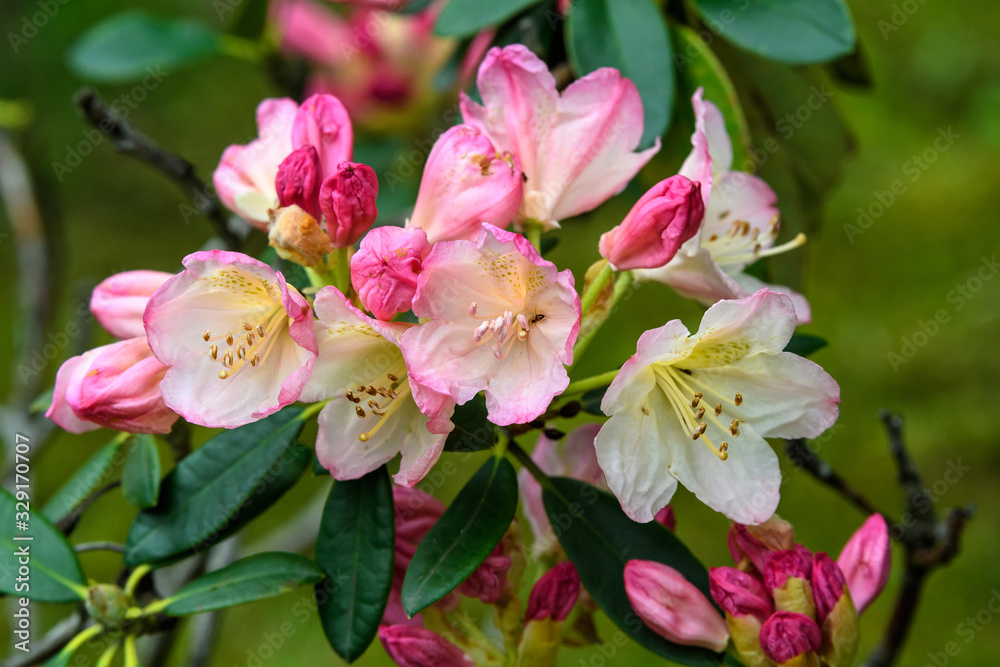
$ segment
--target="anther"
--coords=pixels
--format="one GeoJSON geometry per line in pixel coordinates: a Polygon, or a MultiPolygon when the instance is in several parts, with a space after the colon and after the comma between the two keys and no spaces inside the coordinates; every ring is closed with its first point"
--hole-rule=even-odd
{"type": "Polygon", "coordinates": [[[695,416],[696,420],[701,420],[705,413],[705,408],[703,407],[699,407],[695,416]]]}
{"type": "Polygon", "coordinates": [[[227,351],[224,356],[223,362],[227,367],[231,367],[233,365],[234,361],[233,355],[231,351],[227,351]]]}
{"type": "Polygon", "coordinates": [[[217,359],[218,350],[218,346],[216,344],[212,344],[210,347],[210,354],[212,359],[215,360],[217,359]]]}
{"type": "Polygon", "coordinates": [[[245,349],[243,345],[242,344],[238,347],[237,351],[237,355],[239,359],[244,359],[246,355],[245,349]]]}
{"type": "Polygon", "coordinates": [[[367,400],[367,404],[370,409],[375,410],[379,408],[380,407],[378,403],[373,399],[367,400]]]}
{"type": "Polygon", "coordinates": [[[203,334],[203,339],[206,341],[210,340],[211,335],[210,330],[206,330],[203,334]]]}
{"type": "Polygon", "coordinates": [[[256,367],[260,362],[259,354],[255,353],[251,359],[250,361],[251,365],[251,366],[256,367]]]}
{"type": "Polygon", "coordinates": [[[262,338],[266,336],[266,332],[262,324],[258,324],[256,328],[258,335],[262,337],[262,338]]]}
{"type": "Polygon", "coordinates": [[[368,386],[365,390],[368,394],[373,396],[377,394],[377,391],[374,386],[368,386]]]}
{"type": "Polygon", "coordinates": [[[702,393],[701,392],[697,392],[691,402],[691,407],[693,408],[697,408],[699,404],[702,397],[702,393]]]}
{"type": "Polygon", "coordinates": [[[246,336],[246,343],[248,347],[253,347],[255,341],[254,334],[249,332],[246,336]]]}
{"type": "Polygon", "coordinates": [[[386,388],[381,386],[377,388],[378,395],[382,396],[383,397],[388,397],[388,392],[386,388]]]}
{"type": "Polygon", "coordinates": [[[734,401],[736,406],[740,406],[742,404],[743,400],[742,394],[738,392],[735,394],[734,401]]]}
{"type": "Polygon", "coordinates": [[[367,391],[365,385],[358,385],[354,390],[360,393],[367,391]]]}
{"type": "Polygon", "coordinates": [[[700,430],[697,430],[692,433],[692,439],[694,440],[698,440],[701,435],[701,434],[700,430]]]}
{"type": "Polygon", "coordinates": [[[707,427],[707,423],[703,422],[699,424],[698,431],[700,434],[704,434],[706,431],[707,427]]]}
{"type": "Polygon", "coordinates": [[[345,396],[348,400],[353,402],[354,396],[352,391],[348,390],[347,392],[346,390],[345,396]]]}
{"type": "Polygon", "coordinates": [[[234,338],[232,333],[231,332],[227,332],[226,337],[226,341],[228,346],[232,346],[234,342],[234,338]]]}
{"type": "Polygon", "coordinates": [[[364,409],[360,406],[356,406],[356,415],[362,418],[366,417],[366,413],[364,409]]]}
{"type": "Polygon", "coordinates": [[[398,377],[393,374],[389,373],[387,373],[387,378],[391,381],[389,382],[394,382],[398,381],[398,377]]]}
{"type": "Polygon", "coordinates": [[[719,451],[724,454],[728,451],[728,443],[724,441],[722,442],[721,442],[719,447],[719,451]]]}
{"type": "Polygon", "coordinates": [[[477,303],[473,301],[470,305],[469,308],[469,315],[474,317],[476,314],[477,309],[478,305],[477,303]]]}
{"type": "Polygon", "coordinates": [[[722,405],[723,404],[719,403],[715,405],[714,412],[716,416],[717,416],[721,415],[722,411],[722,405]]]}
{"type": "Polygon", "coordinates": [[[250,330],[251,332],[253,328],[251,325],[244,321],[242,325],[245,330],[249,332],[250,330]]]}
{"type": "Polygon", "coordinates": [[[387,392],[389,398],[395,399],[398,395],[392,390],[394,389],[388,389],[387,392]]]}

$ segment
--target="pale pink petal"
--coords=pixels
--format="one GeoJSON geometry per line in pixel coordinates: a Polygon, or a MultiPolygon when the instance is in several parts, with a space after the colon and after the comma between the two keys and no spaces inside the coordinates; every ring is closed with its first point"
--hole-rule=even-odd
{"type": "Polygon", "coordinates": [[[135,270],[116,274],[107,278],[95,287],[91,297],[90,310],[105,329],[115,337],[122,339],[145,337],[145,331],[142,320],[143,313],[149,298],[172,274],[159,271],[135,270]]]}
{"type": "Polygon", "coordinates": [[[331,95],[311,95],[303,102],[295,116],[291,134],[292,146],[296,149],[308,144],[316,148],[323,168],[324,177],[328,177],[337,172],[337,166],[342,162],[351,162],[353,154],[353,130],[348,113],[339,99],[331,95]]]}
{"type": "MultiPolygon", "coordinates": [[[[731,232],[734,224],[739,221],[750,223],[750,231],[745,236],[756,234],[756,240],[764,248],[769,248],[773,243],[772,229],[776,229],[776,224],[779,213],[776,205],[777,197],[772,188],[764,181],[755,175],[741,172],[726,172],[716,183],[712,191],[712,195],[706,207],[705,220],[703,227],[703,242],[714,233],[721,237],[731,232]]],[[[754,242],[746,243],[747,250],[752,250],[754,242]]],[[[728,267],[727,262],[721,262],[728,267]]],[[[743,265],[751,263],[747,261],[743,265]]]]}
{"type": "Polygon", "coordinates": [[[722,270],[709,251],[697,246],[693,253],[685,252],[686,248],[682,248],[673,259],[664,266],[657,269],[641,269],[634,272],[635,280],[660,282],[670,286],[682,296],[695,299],[704,304],[710,305],[722,299],[737,299],[746,295],[736,281],[722,270]]]}
{"type": "Polygon", "coordinates": [[[626,362],[606,392],[601,404],[602,411],[608,415],[633,406],[650,392],[655,385],[655,378],[649,367],[653,362],[668,362],[686,356],[692,346],[688,340],[689,330],[678,320],[672,320],[662,327],[644,332],[637,343],[637,353],[626,362]]]}
{"type": "Polygon", "coordinates": [[[328,9],[310,0],[282,0],[277,6],[274,12],[278,29],[281,35],[281,45],[284,50],[326,65],[334,65],[344,61],[347,53],[342,47],[353,40],[354,34],[350,24],[328,9]]]}
{"type": "Polygon", "coordinates": [[[765,288],[772,292],[783,294],[792,301],[799,325],[811,323],[811,308],[806,297],[786,286],[768,284],[754,277],[744,273],[737,273],[732,277],[744,292],[748,296],[765,288]]]}
{"type": "Polygon", "coordinates": [[[728,173],[732,167],[733,157],[733,147],[726,128],[724,118],[717,106],[713,102],[702,99],[702,91],[700,87],[693,97],[692,102],[696,117],[704,119],[704,129],[714,174],[720,175],[728,173]]]}
{"type": "Polygon", "coordinates": [[[78,393],[79,382],[89,369],[88,354],[92,360],[97,350],[91,350],[83,355],[70,358],[62,364],[57,372],[52,403],[44,415],[69,433],[82,433],[100,428],[97,424],[78,417],[67,401],[67,392],[72,385],[78,393]]]}
{"type": "Polygon", "coordinates": [[[884,589],[889,579],[891,566],[891,544],[888,527],[882,514],[873,514],[865,522],[849,539],[838,557],[837,562],[846,579],[847,586],[859,614],[863,612],[884,589]]]}
{"type": "Polygon", "coordinates": [[[692,99],[692,103],[695,113],[695,129],[691,137],[692,149],[682,165],[678,173],[692,180],[700,183],[703,200],[707,209],[714,183],[713,174],[713,163],[710,153],[709,143],[706,134],[706,121],[704,111],[706,107],[702,101],[702,90],[700,87],[695,93],[692,99]]]}
{"type": "Polygon", "coordinates": [[[796,324],[794,309],[789,297],[766,290],[762,290],[746,298],[720,301],[706,311],[698,331],[694,336],[696,344],[691,356],[686,360],[685,367],[708,369],[727,365],[761,352],[777,353],[782,351],[790,339],[796,324]]]}

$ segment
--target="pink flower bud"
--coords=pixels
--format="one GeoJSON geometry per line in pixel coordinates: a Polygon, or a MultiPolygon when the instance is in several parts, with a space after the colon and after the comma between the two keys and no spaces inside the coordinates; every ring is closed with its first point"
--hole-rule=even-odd
{"type": "Polygon", "coordinates": [[[292,144],[295,149],[310,145],[316,148],[324,177],[328,177],[335,173],[342,162],[351,160],[353,155],[353,130],[348,113],[342,103],[334,95],[318,94],[307,98],[298,109],[292,127],[292,144]]]}
{"type": "Polygon", "coordinates": [[[431,247],[423,230],[418,228],[386,227],[373,228],[361,241],[360,249],[351,259],[351,281],[362,303],[376,318],[390,321],[395,314],[410,310],[415,292],[422,261],[428,255],[431,247]]]}
{"type": "Polygon", "coordinates": [[[811,582],[818,618],[821,624],[827,617],[840,598],[844,595],[846,584],[844,576],[838,565],[825,553],[816,553],[813,558],[811,577],[811,582]]]}
{"type": "Polygon", "coordinates": [[[794,548],[794,530],[790,523],[775,515],[762,524],[755,526],[748,526],[741,524],[732,524],[728,536],[728,543],[730,552],[737,565],[746,557],[758,571],[762,573],[767,556],[772,551],[794,548]]]}
{"type": "Polygon", "coordinates": [[[654,520],[661,524],[669,530],[673,532],[676,526],[676,519],[675,514],[671,506],[668,505],[662,509],[654,516],[654,520]]]}
{"type": "Polygon", "coordinates": [[[865,522],[850,538],[837,559],[837,563],[844,574],[852,599],[859,614],[877,597],[887,584],[891,566],[891,552],[888,528],[881,514],[873,514],[865,522]]]}
{"type": "Polygon", "coordinates": [[[783,587],[790,577],[795,577],[802,580],[809,581],[812,569],[812,554],[807,548],[801,545],[796,545],[795,548],[773,552],[768,555],[763,572],[764,585],[769,589],[773,590],[783,587]]]}
{"type": "Polygon", "coordinates": [[[640,618],[654,631],[670,641],[684,645],[701,646],[717,651],[725,650],[729,636],[725,621],[707,598],[678,572],[669,566],[652,561],[632,560],[626,564],[624,571],[625,590],[632,606],[640,618]]]}
{"type": "Polygon", "coordinates": [[[680,175],[676,175],[662,181],[653,187],[638,200],[621,224],[603,235],[600,240],[599,251],[617,270],[648,269],[661,267],[672,259],[681,245],[695,234],[705,215],[705,207],[701,192],[701,184],[680,175]]]}
{"type": "Polygon", "coordinates": [[[336,169],[322,184],[319,204],[326,221],[328,235],[336,247],[343,248],[352,245],[370,229],[378,214],[376,203],[378,191],[378,182],[374,171],[370,166],[360,163],[340,162],[336,169]]]}
{"type": "Polygon", "coordinates": [[[503,553],[503,542],[501,542],[479,567],[458,587],[458,591],[463,595],[470,598],[477,598],[485,604],[494,604],[500,600],[507,582],[507,573],[511,566],[511,558],[503,553]]]}
{"type": "Polygon", "coordinates": [[[146,335],[143,323],[143,313],[150,297],[172,274],[158,271],[136,270],[112,275],[100,283],[93,291],[90,303],[90,310],[103,327],[114,336],[121,339],[142,337],[146,335]]]}
{"type": "Polygon", "coordinates": [[[424,667],[431,665],[438,667],[466,667],[474,663],[460,649],[432,631],[424,628],[398,625],[384,625],[379,628],[378,634],[385,650],[395,663],[401,667],[424,667]]]}
{"type": "Polygon", "coordinates": [[[820,629],[812,619],[805,615],[791,612],[779,611],[774,614],[763,624],[760,634],[760,640],[763,651],[771,659],[780,664],[790,660],[805,653],[819,650],[821,643],[821,634],[820,629]]]}
{"type": "Polygon", "coordinates": [[[447,240],[475,240],[481,232],[483,222],[488,222],[503,230],[514,221],[522,196],[522,176],[519,163],[510,153],[500,154],[489,139],[477,129],[467,125],[459,125],[448,130],[434,144],[426,163],[415,208],[407,226],[424,228],[431,243],[447,240]]]}
{"type": "Polygon", "coordinates": [[[563,562],[551,569],[536,582],[530,594],[525,617],[526,621],[539,620],[551,618],[557,621],[564,621],[577,601],[580,591],[580,582],[578,574],[572,563],[563,562]]]}
{"type": "Polygon", "coordinates": [[[709,572],[710,590],[713,599],[729,616],[736,617],[753,616],[762,621],[771,615],[774,610],[771,598],[764,586],[757,578],[745,572],[729,567],[712,567],[709,572]]]}
{"type": "Polygon", "coordinates": [[[168,433],[179,416],[165,406],[158,386],[168,368],[153,356],[145,337],[126,340],[93,349],[80,356],[71,358],[61,366],[57,374],[53,402],[45,415],[66,430],[75,433],[81,433],[100,426],[133,433],[168,433]]]}
{"type": "Polygon", "coordinates": [[[297,205],[318,221],[322,215],[319,205],[320,184],[322,180],[320,163],[316,148],[311,145],[306,145],[292,152],[279,165],[275,183],[280,205],[285,207],[297,205]]]}

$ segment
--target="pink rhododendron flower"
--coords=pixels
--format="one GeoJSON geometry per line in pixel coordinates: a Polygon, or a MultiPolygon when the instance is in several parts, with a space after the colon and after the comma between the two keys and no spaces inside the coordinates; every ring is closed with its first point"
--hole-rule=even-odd
{"type": "Polygon", "coordinates": [[[311,378],[301,394],[304,401],[331,400],[320,413],[316,450],[319,461],[337,479],[356,479],[377,468],[401,452],[402,460],[395,480],[401,486],[414,486],[437,461],[452,425],[449,419],[454,406],[447,398],[413,384],[398,346],[399,336],[413,324],[380,322],[360,312],[335,287],[326,287],[317,294],[314,305],[318,319],[314,326],[320,352],[311,378]],[[423,392],[423,404],[428,413],[423,415],[414,401],[415,392],[423,392]]]}
{"type": "Polygon", "coordinates": [[[570,84],[560,95],[554,78],[542,61],[522,44],[490,49],[479,70],[477,83],[484,105],[479,105],[463,94],[460,102],[464,122],[482,130],[499,150],[511,152],[518,158],[526,178],[519,217],[540,222],[548,229],[558,227],[558,221],[592,210],[622,189],[660,148],[659,140],[652,148],[636,153],[643,132],[643,111],[640,97],[633,83],[612,68],[601,68],[570,84]]]}
{"type": "Polygon", "coordinates": [[[759,524],[772,515],[777,505],[781,477],[777,458],[764,437],[816,437],[832,424],[838,415],[839,389],[835,381],[815,363],[783,351],[796,325],[795,309],[787,296],[763,289],[749,298],[719,302],[705,312],[699,331],[692,336],[678,319],[641,335],[635,355],[623,367],[605,395],[601,407],[611,418],[596,437],[597,456],[609,485],[631,519],[646,523],[670,501],[679,481],[707,505],[740,523],[759,524]]]}
{"type": "Polygon", "coordinates": [[[225,151],[213,175],[213,182],[220,198],[226,206],[260,229],[267,230],[270,210],[280,206],[276,182],[280,166],[294,150],[309,146],[314,147],[322,173],[312,179],[322,183],[323,177],[335,173],[338,163],[351,160],[353,149],[353,130],[346,110],[338,99],[330,95],[313,95],[299,106],[291,99],[265,99],[257,108],[258,138],[246,145],[231,145],[225,151]]]}
{"type": "Polygon", "coordinates": [[[144,336],[121,341],[93,349],[64,363],[57,374],[52,403],[45,415],[68,432],[81,433],[103,427],[134,433],[168,433],[178,416],[165,405],[160,393],[159,384],[168,369],[154,357],[144,336]]]}
{"type": "Polygon", "coordinates": [[[443,240],[475,240],[481,231],[483,221],[503,229],[515,220],[522,196],[522,175],[515,158],[508,152],[501,154],[479,130],[469,125],[459,125],[448,130],[435,143],[425,165],[415,209],[406,226],[424,229],[431,244],[443,240]]]}
{"type": "Polygon", "coordinates": [[[93,291],[90,303],[90,310],[104,329],[117,338],[124,339],[140,337],[144,338],[146,334],[142,319],[144,310],[150,297],[172,274],[158,271],[134,270],[112,275],[101,282],[93,291]]]}
{"type": "Polygon", "coordinates": [[[891,543],[887,525],[881,514],[873,514],[865,522],[850,538],[838,557],[837,563],[843,572],[852,598],[859,614],[881,593],[888,581],[891,565],[891,543]]]}
{"type": "Polygon", "coordinates": [[[312,328],[312,312],[307,301],[281,275],[257,260],[240,253],[215,250],[194,253],[183,259],[185,270],[167,281],[150,299],[144,317],[149,344],[159,361],[170,367],[160,385],[165,403],[190,422],[206,426],[230,428],[255,421],[296,401],[311,373],[318,350],[312,328]]]}
{"type": "Polygon", "coordinates": [[[450,241],[436,244],[423,264],[413,305],[414,314],[429,321],[404,332],[402,349],[413,379],[435,391],[450,396],[456,403],[464,403],[484,389],[489,419],[499,425],[529,422],[542,414],[553,397],[565,389],[569,381],[564,365],[572,362],[572,350],[579,330],[580,300],[574,289],[571,271],[558,272],[553,264],[543,259],[524,237],[484,223],[478,242],[450,241]]]}
{"type": "Polygon", "coordinates": [[[475,664],[464,652],[438,634],[425,628],[402,625],[382,625],[378,631],[380,641],[391,659],[401,667],[426,667],[432,665],[436,667],[468,667],[475,664]]]}
{"type": "Polygon", "coordinates": [[[714,104],[702,98],[702,88],[692,97],[697,127],[692,137],[693,150],[682,166],[680,174],[700,183],[706,205],[704,221],[697,234],[685,243],[670,262],[660,268],[638,270],[635,275],[638,280],[652,280],[668,284],[681,294],[709,305],[721,299],[743,298],[765,287],[786,294],[792,299],[800,323],[810,322],[811,316],[808,303],[804,297],[787,287],[768,285],[742,271],[760,258],[789,250],[806,242],[801,234],[787,244],[773,246],[779,230],[779,215],[773,190],[760,178],[752,174],[732,171],[733,149],[722,114],[714,104]]]}
{"type": "MultiPolygon", "coordinates": [[[[594,440],[601,427],[600,423],[583,424],[568,435],[560,453],[559,442],[541,434],[530,458],[549,476],[565,476],[583,481],[603,489],[608,489],[597,459],[594,440]]],[[[519,472],[519,485],[524,509],[534,536],[532,551],[536,557],[558,550],[558,539],[553,530],[543,503],[541,486],[525,468],[519,472]]]]}
{"type": "Polygon", "coordinates": [[[410,311],[423,259],[428,255],[431,247],[423,230],[419,228],[404,229],[386,226],[373,229],[361,240],[360,249],[351,257],[351,276],[352,284],[363,306],[380,320],[391,320],[397,313],[410,311]]]}

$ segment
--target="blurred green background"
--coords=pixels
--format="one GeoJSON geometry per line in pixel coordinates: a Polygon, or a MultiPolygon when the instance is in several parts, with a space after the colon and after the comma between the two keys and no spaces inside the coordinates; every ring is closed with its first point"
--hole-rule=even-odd
{"type": "MultiPolygon", "coordinates": [[[[900,665],[985,665],[1000,661],[1000,621],[987,605],[1000,597],[1000,454],[996,400],[1000,386],[1000,281],[989,263],[1000,250],[1000,41],[1000,16],[991,2],[849,2],[876,84],[870,91],[831,84],[831,101],[845,117],[857,148],[823,209],[822,224],[801,250],[802,290],[811,300],[815,321],[803,329],[831,341],[814,358],[840,382],[843,398],[840,422],[818,443],[826,460],[892,516],[902,513],[902,499],[877,413],[884,406],[905,416],[907,442],[939,509],[973,503],[977,508],[955,563],[931,577],[900,665]],[[866,228],[857,227],[860,209],[869,211],[898,179],[905,189],[866,228]],[[942,309],[948,318],[932,336],[913,336],[942,309]],[[923,343],[905,363],[890,361],[890,353],[903,355],[905,342],[923,343]],[[945,151],[933,147],[942,130],[957,138],[945,151]],[[946,471],[963,470],[957,483],[945,481],[946,471]],[[956,642],[958,655],[943,656],[947,642],[956,642]],[[911,160],[927,152],[926,170],[911,160]]],[[[15,53],[8,40],[39,7],[36,0],[6,0],[0,23],[0,99],[28,101],[35,113],[31,124],[13,135],[39,176],[44,209],[65,239],[53,332],[62,332],[91,286],[111,273],[128,269],[180,270],[180,259],[211,237],[210,224],[198,217],[185,222],[179,208],[186,198],[159,174],[115,153],[106,139],[60,180],[52,167],[86,136],[70,99],[82,84],[65,66],[65,50],[86,28],[121,7],[111,0],[69,0],[15,53]]],[[[166,147],[187,157],[207,179],[225,146],[254,137],[253,110],[261,98],[279,94],[257,66],[237,59],[216,59],[194,68],[174,70],[131,111],[128,120],[166,147]]],[[[276,599],[223,612],[211,666],[341,664],[326,644],[314,613],[302,612],[312,593],[305,588],[276,599]],[[294,631],[276,651],[267,644],[287,621],[294,631]]],[[[678,316],[694,330],[702,311],[654,284],[635,293],[596,340],[576,376],[606,370],[629,357],[639,333],[678,316]]],[[[788,474],[779,513],[795,524],[800,542],[835,554],[864,517],[842,499],[782,462],[788,474]]],[[[17,247],[7,219],[0,217],[0,311],[2,315],[0,394],[13,401],[24,391],[13,358],[18,319],[17,247]]],[[[620,220],[639,191],[631,189],[596,212],[564,226],[552,261],[574,270],[578,279],[595,258],[598,235],[620,220]]],[[[81,462],[111,437],[105,431],[75,437],[59,433],[32,462],[35,504],[41,505],[81,462]]],[[[681,489],[675,500],[679,536],[709,565],[728,564],[724,520],[681,489]]],[[[244,533],[242,544],[287,548],[295,536],[279,532],[325,490],[328,480],[310,477],[244,533]]],[[[114,491],[92,508],[73,536],[73,542],[123,538],[134,512],[114,491]]],[[[650,658],[644,651],[616,642],[615,628],[601,627],[605,648],[564,649],[562,665],[637,664],[650,658]]],[[[862,656],[873,645],[887,623],[902,571],[898,557],[888,589],[863,617],[862,656]]],[[[218,14],[208,2],[148,0],[143,7],[162,14],[195,16],[218,27],[218,14]]],[[[114,578],[121,562],[110,554],[83,554],[87,574],[104,581],[114,578]]],[[[50,383],[61,360],[107,339],[96,330],[91,338],[77,337],[42,372],[50,383]]],[[[447,502],[466,477],[464,472],[433,490],[447,502]]],[[[390,664],[377,643],[357,665],[390,664]]],[[[0,651],[10,648],[9,614],[0,615],[0,651]]],[[[49,625],[66,613],[66,608],[47,608],[35,619],[49,625]]],[[[98,86],[107,100],[127,92],[132,86],[98,86]]],[[[5,453],[13,443],[14,422],[7,418],[3,438],[5,453]]],[[[660,166],[676,169],[683,154],[663,154],[660,166]]],[[[177,642],[171,664],[185,665],[184,642],[177,642]]],[[[804,139],[821,128],[806,122],[799,131],[804,139]]],[[[786,213],[787,225],[801,224],[786,213]]]]}

